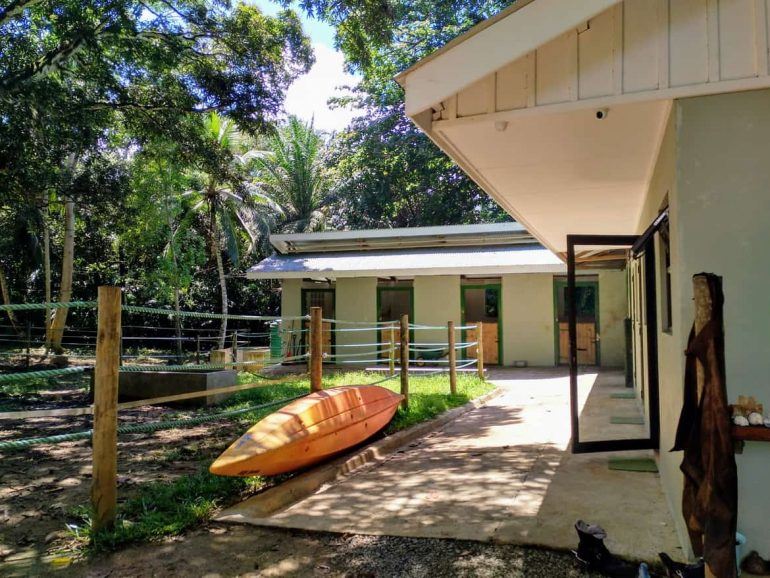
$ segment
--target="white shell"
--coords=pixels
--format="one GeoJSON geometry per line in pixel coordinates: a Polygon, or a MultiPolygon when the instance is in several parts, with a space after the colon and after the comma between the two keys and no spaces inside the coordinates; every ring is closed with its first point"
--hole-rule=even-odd
{"type": "Polygon", "coordinates": [[[733,417],[733,423],[737,426],[747,426],[749,425],[749,421],[745,416],[741,415],[737,415],[733,417]]]}
{"type": "Polygon", "coordinates": [[[763,421],[765,427],[769,427],[770,429],[770,416],[766,417],[765,417],[763,421]]]}
{"type": "Polygon", "coordinates": [[[755,412],[751,412],[748,417],[748,421],[750,425],[755,426],[759,426],[763,425],[764,419],[761,413],[755,412]]]}

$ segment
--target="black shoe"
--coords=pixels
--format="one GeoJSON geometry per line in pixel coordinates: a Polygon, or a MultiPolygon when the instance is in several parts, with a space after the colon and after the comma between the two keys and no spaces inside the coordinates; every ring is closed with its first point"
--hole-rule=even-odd
{"type": "Polygon", "coordinates": [[[626,562],[613,555],[603,543],[607,533],[600,526],[589,524],[579,519],[575,526],[579,539],[578,548],[574,553],[579,563],[588,570],[596,571],[612,578],[637,578],[639,574],[639,567],[626,562]]]}
{"type": "Polygon", "coordinates": [[[665,568],[669,578],[705,578],[705,565],[703,559],[700,559],[696,564],[685,564],[673,561],[666,553],[659,553],[659,556],[665,568]]]}

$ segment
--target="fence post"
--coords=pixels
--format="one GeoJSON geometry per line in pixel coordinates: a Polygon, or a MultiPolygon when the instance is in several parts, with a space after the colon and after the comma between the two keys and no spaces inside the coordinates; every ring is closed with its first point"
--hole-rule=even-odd
{"type": "Polygon", "coordinates": [[[391,324],[389,330],[389,375],[391,376],[395,375],[395,325],[391,324]]]}
{"type": "Polygon", "coordinates": [[[404,314],[400,320],[400,375],[401,393],[404,397],[402,404],[403,409],[408,408],[409,400],[409,320],[408,315],[404,314]]]}
{"type": "Polygon", "coordinates": [[[28,317],[26,327],[26,367],[29,368],[31,364],[31,334],[32,328],[31,321],[28,317]]]}
{"type": "Polygon", "coordinates": [[[117,508],[117,413],[121,335],[121,291],[119,287],[99,286],[98,291],[98,324],[94,388],[94,405],[92,451],[93,472],[92,476],[91,499],[94,512],[93,529],[98,530],[114,526],[117,508]]]}
{"type": "MultiPolygon", "coordinates": [[[[237,363],[238,361],[238,333],[235,329],[232,336],[232,362],[237,363]]],[[[233,365],[232,367],[236,372],[243,371],[245,366],[233,365]]]]}
{"type": "Polygon", "coordinates": [[[201,348],[200,335],[198,332],[196,335],[196,364],[200,366],[201,360],[201,348]]]}
{"type": "Polygon", "coordinates": [[[310,334],[310,367],[311,389],[313,392],[322,390],[322,372],[323,350],[322,330],[323,326],[322,315],[322,307],[311,307],[310,334]]]}
{"type": "Polygon", "coordinates": [[[456,354],[455,329],[454,321],[448,321],[447,328],[448,333],[449,363],[450,393],[455,396],[457,392],[456,354]]]}
{"type": "Polygon", "coordinates": [[[485,378],[484,373],[484,361],[483,338],[483,323],[478,321],[477,326],[477,366],[478,374],[479,378],[483,380],[485,378]]]}

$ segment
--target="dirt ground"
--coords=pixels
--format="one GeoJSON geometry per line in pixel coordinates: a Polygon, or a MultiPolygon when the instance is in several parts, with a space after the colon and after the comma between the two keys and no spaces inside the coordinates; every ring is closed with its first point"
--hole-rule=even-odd
{"type": "Polygon", "coordinates": [[[577,568],[572,555],[568,553],[478,542],[315,533],[286,530],[213,524],[164,543],[133,548],[63,570],[61,575],[74,577],[165,576],[341,577],[382,578],[388,577],[433,578],[446,576],[459,577],[561,578],[594,576],[577,568]]]}
{"type": "MultiPolygon", "coordinates": [[[[32,446],[24,451],[0,451],[0,575],[4,574],[3,566],[17,561],[65,552],[71,549],[73,537],[67,530],[67,523],[78,522],[73,512],[74,507],[88,504],[91,480],[91,450],[89,440],[51,445],[32,446]]],[[[132,489],[142,483],[170,481],[183,475],[197,472],[204,463],[214,458],[229,442],[242,433],[243,426],[236,421],[223,421],[187,428],[121,436],[118,457],[119,500],[124,501],[133,495],[132,489]]],[[[0,400],[4,411],[80,407],[90,403],[78,377],[59,380],[56,389],[64,394],[17,396],[0,400]]],[[[87,430],[92,427],[92,416],[67,417],[3,421],[0,428],[0,440],[53,435],[65,432],[87,430]]],[[[120,424],[133,424],[159,421],[169,414],[183,411],[177,408],[145,407],[120,413],[120,424]]]]}

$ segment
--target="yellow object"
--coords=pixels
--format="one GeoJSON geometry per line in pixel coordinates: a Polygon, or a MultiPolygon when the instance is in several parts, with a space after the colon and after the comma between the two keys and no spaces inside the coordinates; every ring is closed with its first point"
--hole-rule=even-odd
{"type": "Polygon", "coordinates": [[[344,386],[316,392],[293,402],[266,417],[251,428],[225,451],[210,467],[210,472],[217,475],[230,476],[275,475],[300,469],[327,459],[367,439],[385,427],[395,413],[403,397],[385,388],[377,386],[344,386]]]}

